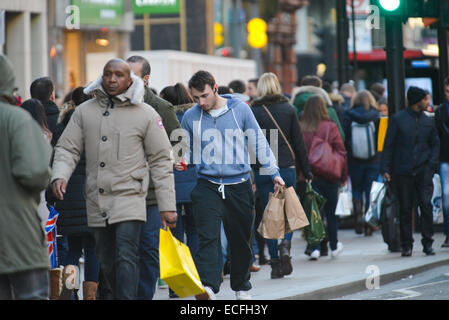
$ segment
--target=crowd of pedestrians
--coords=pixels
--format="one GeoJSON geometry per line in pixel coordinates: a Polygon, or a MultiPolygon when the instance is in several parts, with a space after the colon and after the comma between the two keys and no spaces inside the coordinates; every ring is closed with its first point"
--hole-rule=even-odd
{"type": "MultiPolygon", "coordinates": [[[[60,108],[55,103],[54,87],[50,78],[37,78],[30,87],[31,99],[16,106],[13,68],[5,56],[0,56],[0,133],[4,137],[0,162],[0,201],[5,209],[1,216],[0,299],[78,299],[77,289],[66,285],[74,266],[79,267],[80,258],[84,259],[83,299],[153,299],[159,280],[159,229],[171,228],[174,236],[189,247],[205,291],[195,297],[200,300],[215,299],[225,274],[230,274],[230,284],[238,299],[251,299],[251,272],[258,272],[262,264],[271,264],[271,279],[281,278],[294,272],[291,261],[292,231],[279,240],[265,239],[256,231],[269,201],[269,195],[282,186],[294,188],[301,202],[308,184],[327,200],[320,213],[326,229],[323,241],[304,248],[312,263],[325,255],[335,259],[343,250],[343,243],[338,240],[339,217],[335,215],[340,190],[350,183],[353,202],[353,226],[356,233],[371,236],[377,229],[365,222],[363,217],[369,206],[371,186],[375,180],[391,183],[399,201],[401,253],[403,257],[412,256],[413,242],[412,212],[417,205],[420,209],[423,252],[433,256],[432,180],[435,172],[441,175],[445,238],[442,247],[449,247],[449,158],[446,146],[449,142],[449,78],[443,83],[447,100],[430,116],[424,112],[429,110],[428,91],[415,87],[408,88],[406,108],[390,117],[383,149],[378,146],[380,118],[389,116],[384,86],[376,82],[367,90],[357,91],[351,83],[343,84],[338,91],[315,75],[305,76],[290,95],[284,93],[276,74],[264,73],[259,79],[235,80],[224,86],[207,71],[197,71],[187,82],[165,87],[159,94],[150,88],[151,66],[145,58],[138,56],[110,60],[97,80],[70,92],[60,108]],[[62,273],[52,273],[49,267],[45,227],[51,206],[59,212],[57,223],[58,264],[64,268],[62,273]]],[[[176,293],[170,290],[169,298],[177,298],[176,293]]]]}

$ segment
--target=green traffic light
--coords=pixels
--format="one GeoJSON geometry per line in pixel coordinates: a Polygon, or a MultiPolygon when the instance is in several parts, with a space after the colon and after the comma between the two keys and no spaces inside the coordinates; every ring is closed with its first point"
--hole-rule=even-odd
{"type": "Polygon", "coordinates": [[[393,11],[399,8],[401,4],[401,0],[379,0],[379,2],[383,9],[389,11],[393,11]]]}

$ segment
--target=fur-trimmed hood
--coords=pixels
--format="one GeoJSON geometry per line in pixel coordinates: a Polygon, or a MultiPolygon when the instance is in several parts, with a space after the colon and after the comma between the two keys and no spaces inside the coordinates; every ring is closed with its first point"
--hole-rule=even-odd
{"type": "Polygon", "coordinates": [[[267,95],[265,96],[255,100],[252,105],[253,107],[265,105],[271,105],[283,103],[287,103],[290,101],[283,95],[267,95]]]}
{"type": "Polygon", "coordinates": [[[185,112],[186,111],[196,105],[194,104],[196,103],[190,103],[186,104],[178,105],[174,106],[175,113],[185,112]]]}
{"type": "Polygon", "coordinates": [[[310,93],[322,96],[325,100],[327,105],[329,106],[333,105],[328,93],[324,90],[325,89],[309,85],[307,86],[295,87],[292,92],[291,105],[294,101],[297,95],[303,93],[310,93]]]}
{"type": "MultiPolygon", "coordinates": [[[[129,101],[131,104],[135,105],[144,102],[145,91],[144,82],[138,77],[133,73],[131,73],[132,83],[128,90],[121,94],[113,97],[121,102],[129,101]]],[[[83,92],[87,95],[91,94],[98,100],[103,100],[110,97],[108,95],[105,91],[102,86],[103,81],[101,75],[98,79],[85,88],[83,92]]],[[[120,106],[120,103],[117,105],[120,106]]]]}

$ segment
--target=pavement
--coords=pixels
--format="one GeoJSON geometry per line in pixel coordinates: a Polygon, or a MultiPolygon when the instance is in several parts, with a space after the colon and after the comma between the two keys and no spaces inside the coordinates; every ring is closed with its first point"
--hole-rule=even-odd
{"type": "MultiPolygon", "coordinates": [[[[382,238],[381,231],[375,231],[371,237],[355,234],[354,229],[338,230],[338,238],[344,247],[342,252],[337,258],[322,257],[317,261],[309,261],[309,257],[304,254],[307,242],[302,238],[300,230],[294,233],[291,250],[293,270],[292,274],[280,279],[270,279],[271,267],[268,265],[262,265],[260,271],[251,273],[251,281],[253,288],[249,291],[254,300],[329,300],[373,288],[377,282],[381,286],[439,266],[449,266],[449,248],[440,248],[445,238],[444,234],[440,232],[435,233],[433,246],[436,256],[426,256],[422,251],[421,236],[418,232],[414,234],[414,241],[413,255],[409,257],[401,257],[401,253],[390,253],[382,238]]],[[[229,275],[226,275],[219,291],[216,295],[217,300],[235,300],[235,293],[231,290],[229,275]]],[[[194,296],[183,299],[169,299],[168,290],[157,288],[154,300],[194,300],[194,296]]],[[[264,249],[267,257],[267,249],[264,249]]]]}

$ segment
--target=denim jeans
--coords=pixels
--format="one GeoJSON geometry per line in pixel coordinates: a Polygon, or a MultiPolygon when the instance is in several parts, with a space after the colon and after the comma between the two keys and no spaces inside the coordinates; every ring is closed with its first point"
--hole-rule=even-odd
{"type": "Polygon", "coordinates": [[[376,180],[379,174],[380,168],[379,163],[369,164],[362,164],[352,162],[350,168],[350,172],[352,191],[352,196],[354,200],[363,200],[363,195],[365,195],[365,209],[364,211],[368,210],[370,202],[370,194],[372,182],[376,180]]]}
{"type": "Polygon", "coordinates": [[[177,212],[178,216],[176,224],[176,227],[172,230],[172,234],[180,241],[184,243],[184,233],[186,237],[186,243],[193,257],[194,257],[198,248],[198,235],[195,226],[193,216],[193,211],[191,203],[177,203],[177,212]],[[184,208],[185,215],[182,215],[182,209],[184,208]]]}
{"type": "Polygon", "coordinates": [[[444,232],[447,238],[448,236],[449,238],[449,163],[445,162],[447,163],[441,163],[440,166],[440,173],[442,192],[442,205],[443,209],[444,227],[444,232]]]}
{"type": "MultiPolygon", "coordinates": [[[[260,171],[255,171],[255,181],[257,189],[259,193],[262,208],[265,209],[268,202],[269,193],[274,191],[274,185],[272,181],[271,176],[267,175],[260,175],[260,171]]],[[[287,187],[294,187],[296,191],[296,168],[281,168],[279,172],[287,187]]],[[[279,255],[278,240],[266,239],[268,249],[271,259],[279,259],[279,255]]],[[[293,233],[289,233],[284,236],[284,239],[288,240],[292,240],[293,233]]]]}
{"type": "Polygon", "coordinates": [[[157,281],[160,275],[159,262],[159,235],[162,224],[159,210],[157,206],[147,206],[147,222],[143,225],[140,240],[140,244],[139,253],[140,257],[139,266],[139,270],[140,278],[138,288],[138,300],[152,300],[155,293],[157,281]]]}
{"type": "Polygon", "coordinates": [[[136,299],[139,279],[138,265],[139,261],[139,242],[142,225],[145,224],[141,221],[127,221],[101,227],[92,228],[96,243],[96,253],[101,266],[101,271],[103,275],[102,280],[106,283],[102,283],[102,287],[108,297],[119,300],[132,300],[136,299]]]}
{"type": "Polygon", "coordinates": [[[82,254],[82,250],[84,249],[84,277],[85,281],[99,282],[99,270],[100,266],[97,258],[95,252],[95,237],[91,234],[87,233],[84,235],[67,235],[68,245],[69,249],[64,261],[63,265],[75,265],[79,267],[79,260],[82,254]]]}
{"type": "Polygon", "coordinates": [[[35,269],[37,270],[32,270],[8,274],[0,274],[0,300],[49,300],[49,278],[48,269],[35,269]]]}

